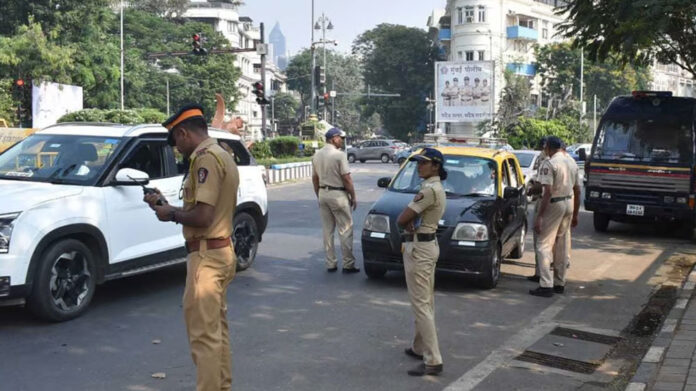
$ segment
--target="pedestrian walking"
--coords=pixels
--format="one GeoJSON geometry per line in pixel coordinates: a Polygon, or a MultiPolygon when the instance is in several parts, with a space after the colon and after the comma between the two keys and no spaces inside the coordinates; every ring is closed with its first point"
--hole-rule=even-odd
{"type": "Polygon", "coordinates": [[[418,154],[408,159],[417,162],[418,174],[423,180],[419,192],[398,217],[397,224],[404,229],[403,242],[403,261],[409,297],[415,318],[415,336],[410,347],[404,350],[407,355],[424,361],[415,368],[407,372],[410,376],[439,375],[443,369],[443,361],[440,353],[435,322],[434,299],[435,266],[439,256],[439,247],[436,235],[437,226],[444,213],[446,205],[446,196],[441,181],[448,177],[444,167],[444,159],[441,152],[432,148],[425,148],[418,154]]]}
{"type": "Polygon", "coordinates": [[[167,203],[159,192],[145,196],[144,200],[154,209],[159,220],[172,222],[182,225],[188,255],[186,284],[183,299],[183,310],[193,362],[197,368],[197,391],[231,390],[232,377],[226,299],[227,287],[235,275],[236,257],[230,238],[232,234],[232,218],[235,212],[239,182],[239,174],[234,158],[219,145],[216,140],[209,137],[202,106],[188,104],[162,124],[169,130],[168,142],[190,161],[189,169],[184,179],[180,196],[183,200],[183,208],[177,208],[167,203]],[[162,199],[163,205],[156,205],[162,199]]]}
{"type": "MultiPolygon", "coordinates": [[[[541,164],[537,168],[536,175],[532,181],[530,181],[530,186],[527,190],[527,195],[533,197],[534,209],[533,221],[535,221],[538,215],[539,208],[541,201],[541,196],[543,188],[539,181],[540,175],[541,164]]],[[[533,242],[535,258],[535,272],[533,276],[526,277],[528,280],[534,282],[539,282],[540,277],[539,266],[539,259],[537,250],[538,246],[538,235],[536,231],[532,229],[533,235],[533,242]]],[[[547,137],[543,136],[537,145],[537,150],[542,150],[538,159],[541,163],[548,159],[544,150],[547,137]]]]}
{"type": "Polygon", "coordinates": [[[337,272],[337,260],[334,247],[334,233],[337,228],[341,246],[343,273],[356,273],[361,270],[355,266],[355,258],[353,254],[353,227],[352,212],[357,208],[357,200],[346,154],[340,150],[346,136],[344,132],[337,128],[331,128],[325,135],[327,144],[315,154],[312,160],[313,173],[312,178],[315,193],[318,198],[320,215],[322,223],[324,248],[326,256],[326,267],[329,272],[337,272]]]}
{"type": "Polygon", "coordinates": [[[579,198],[580,192],[577,165],[571,164],[561,150],[562,142],[558,137],[553,136],[546,138],[545,151],[549,159],[541,163],[539,180],[543,187],[543,193],[534,226],[538,239],[537,251],[539,260],[540,284],[538,288],[530,291],[533,296],[551,297],[554,293],[564,293],[565,287],[565,274],[570,254],[570,228],[577,226],[577,219],[579,208],[579,198]]]}

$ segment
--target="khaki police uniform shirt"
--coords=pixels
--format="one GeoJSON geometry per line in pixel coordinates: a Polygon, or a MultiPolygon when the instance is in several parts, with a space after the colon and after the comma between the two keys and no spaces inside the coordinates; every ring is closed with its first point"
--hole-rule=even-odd
{"type": "Polygon", "coordinates": [[[473,97],[473,87],[471,86],[466,85],[461,88],[461,101],[466,103],[468,104],[472,103],[473,97]]]}
{"type": "Polygon", "coordinates": [[[416,224],[416,233],[435,233],[437,229],[440,220],[444,214],[446,203],[446,195],[439,176],[435,176],[427,179],[422,182],[420,190],[414,198],[407,206],[420,216],[420,224],[416,224]]]}
{"type": "Polygon", "coordinates": [[[327,143],[323,148],[316,152],[312,160],[313,171],[318,175],[320,186],[344,187],[342,176],[351,173],[346,154],[339,150],[332,144],[327,143]]]}
{"type": "Polygon", "coordinates": [[[214,207],[214,217],[213,224],[207,228],[198,228],[183,225],[183,234],[186,240],[225,238],[230,237],[232,233],[232,220],[235,212],[237,201],[237,193],[239,185],[239,175],[237,166],[232,155],[226,151],[218,144],[216,139],[210,138],[201,143],[190,156],[191,162],[190,169],[184,180],[183,189],[184,211],[191,211],[197,203],[204,203],[214,207]]]}
{"type": "Polygon", "coordinates": [[[540,166],[538,179],[541,185],[551,185],[551,198],[573,196],[573,189],[579,182],[577,165],[575,163],[571,164],[563,151],[558,151],[549,159],[543,161],[540,166]]]}

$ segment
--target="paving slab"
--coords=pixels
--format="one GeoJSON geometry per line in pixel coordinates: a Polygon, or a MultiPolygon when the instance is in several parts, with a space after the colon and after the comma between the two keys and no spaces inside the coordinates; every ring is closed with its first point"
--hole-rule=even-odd
{"type": "Polygon", "coordinates": [[[547,335],[526,350],[528,351],[580,361],[593,364],[600,364],[611,350],[613,345],[604,344],[552,335],[547,335]]]}

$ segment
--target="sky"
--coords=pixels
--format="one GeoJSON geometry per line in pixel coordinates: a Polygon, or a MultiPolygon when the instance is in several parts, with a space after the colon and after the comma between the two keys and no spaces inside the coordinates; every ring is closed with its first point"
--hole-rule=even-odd
{"type": "MultiPolygon", "coordinates": [[[[320,17],[323,11],[334,26],[334,30],[327,33],[327,40],[337,40],[339,44],[337,49],[342,52],[349,52],[355,38],[363,32],[383,23],[399,24],[426,29],[427,20],[434,8],[445,8],[446,0],[315,0],[315,19],[320,17]]],[[[292,56],[304,48],[310,47],[311,33],[310,25],[312,0],[245,0],[245,4],[239,9],[240,15],[251,17],[256,24],[264,22],[267,36],[277,21],[280,26],[286,38],[288,50],[292,56]]],[[[320,39],[321,31],[318,31],[315,41],[320,39]]]]}

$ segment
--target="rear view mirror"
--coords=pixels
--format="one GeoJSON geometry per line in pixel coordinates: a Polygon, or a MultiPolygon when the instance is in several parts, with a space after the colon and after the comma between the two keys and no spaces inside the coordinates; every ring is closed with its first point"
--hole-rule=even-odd
{"type": "Polygon", "coordinates": [[[579,160],[582,161],[586,161],[587,157],[587,153],[585,149],[586,148],[579,148],[578,151],[579,160]]]}
{"type": "Polygon", "coordinates": [[[504,190],[503,198],[506,199],[511,199],[519,197],[520,191],[519,193],[519,189],[512,187],[506,187],[504,190]]]}
{"type": "Polygon", "coordinates": [[[130,168],[122,168],[116,173],[115,179],[116,185],[147,185],[149,182],[149,175],[142,171],[137,170],[130,168]]]}
{"type": "Polygon", "coordinates": [[[377,183],[378,187],[382,188],[386,188],[388,187],[390,182],[391,182],[391,178],[389,177],[382,177],[384,178],[380,178],[377,183]]]}

